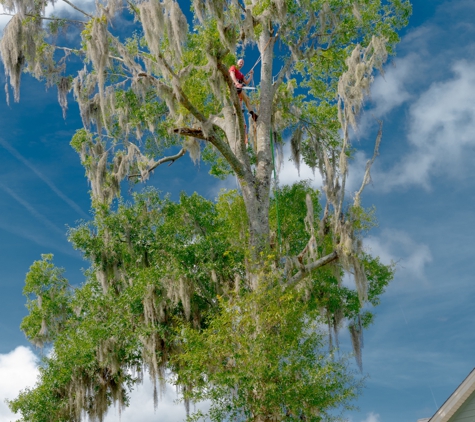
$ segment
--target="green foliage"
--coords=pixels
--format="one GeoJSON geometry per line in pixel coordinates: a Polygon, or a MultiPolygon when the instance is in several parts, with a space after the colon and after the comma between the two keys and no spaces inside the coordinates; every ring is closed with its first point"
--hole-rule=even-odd
{"type": "Polygon", "coordinates": [[[377,225],[376,221],[375,212],[375,208],[373,207],[367,210],[360,206],[353,206],[347,211],[351,215],[351,219],[354,225],[355,231],[361,236],[365,234],[377,225]]]}
{"type": "Polygon", "coordinates": [[[64,269],[55,267],[52,262],[53,255],[49,254],[44,254],[41,261],[35,261],[32,265],[26,277],[23,293],[27,298],[27,307],[29,311],[29,315],[24,318],[20,327],[30,341],[37,345],[41,346],[45,343],[54,341],[61,332],[72,313],[71,308],[71,291],[67,280],[63,277],[64,269]]]}
{"type": "Polygon", "coordinates": [[[128,1],[127,9],[135,18],[129,37],[112,22],[121,11],[121,1],[98,2],[96,13],[83,12],[84,22],[54,19],[48,27],[41,24],[47,2],[29,2],[27,15],[23,2],[0,1],[17,14],[6,27],[0,43],[0,52],[17,101],[22,69],[51,84],[57,84],[61,106],[66,109],[67,94],[72,87],[84,124],[70,142],[80,156],[90,182],[94,218],[69,231],[69,241],[89,262],[84,284],[73,291],[49,255],[32,265],[26,281],[29,314],[21,325],[28,338],[37,343],[54,342],[54,353],[43,361],[37,385],[8,404],[25,422],[80,421],[83,412],[100,421],[111,404],[128,405],[128,392],[148,371],[155,383],[163,384],[169,369],[188,400],[211,399],[210,419],[244,418],[258,422],[283,419],[330,420],[329,409],[350,404],[358,385],[345,363],[324,352],[323,323],[328,325],[331,350],[334,336],[345,321],[350,328],[359,364],[361,330],[373,321],[372,306],[377,304],[394,270],[362,251],[362,238],[375,223],[374,210],[346,204],[344,194],[348,159],[353,154],[346,128],[357,118],[346,113],[360,108],[374,70],[398,42],[397,30],[406,24],[411,8],[408,0],[266,0],[240,2],[194,1],[192,29],[176,2],[128,1]],[[151,190],[136,194],[130,204],[119,197],[123,180],[144,181],[157,166],[180,158],[187,152],[198,158],[201,147],[196,138],[206,144],[201,155],[218,178],[236,174],[242,192],[223,192],[215,203],[194,194],[175,203],[151,190]],[[277,189],[271,199],[271,133],[278,146],[291,139],[292,159],[297,166],[303,161],[323,174],[326,202],[305,182],[277,189]],[[256,91],[250,96],[259,118],[246,138],[242,109],[226,70],[250,47],[257,47],[262,58],[256,91]],[[56,46],[58,30],[68,31],[73,24],[81,27],[81,48],[56,46]],[[85,66],[74,78],[66,65],[70,52],[85,66]],[[357,289],[342,283],[344,275],[353,272],[357,289]],[[365,75],[351,74],[357,63],[363,65],[365,75]],[[349,84],[340,90],[338,83],[344,80],[349,84]],[[370,53],[378,45],[380,55],[370,53]]]}
{"type": "MultiPolygon", "coordinates": [[[[245,15],[233,2],[224,2],[221,8],[191,7],[195,14],[192,29],[185,34],[180,52],[175,51],[175,44],[169,39],[174,30],[163,30],[163,34],[156,34],[161,57],[157,57],[145,38],[139,3],[129,2],[127,7],[137,20],[137,27],[129,37],[124,37],[120,30],[111,24],[111,16],[101,12],[81,25],[83,44],[81,49],[71,48],[64,50],[85,60],[90,76],[103,71],[106,82],[116,94],[118,106],[109,107],[115,101],[101,101],[101,116],[96,116],[94,131],[101,132],[106,127],[114,142],[130,137],[134,131],[139,145],[143,133],[146,137],[144,152],[158,158],[171,146],[179,145],[182,140],[169,134],[176,124],[191,125],[196,122],[196,113],[184,103],[174,100],[164,101],[166,95],[150,82],[152,78],[172,89],[176,81],[167,68],[180,79],[180,88],[189,103],[206,118],[220,114],[224,106],[229,106],[223,98],[223,80],[218,90],[210,82],[220,78],[213,63],[220,62],[229,67],[249,43],[255,44],[266,24],[275,29],[279,41],[275,53],[283,63],[290,62],[286,78],[273,99],[273,107],[280,116],[274,123],[278,131],[294,131],[297,123],[309,127],[302,150],[304,159],[315,168],[317,159],[313,151],[311,138],[322,134],[322,127],[327,137],[337,139],[336,87],[339,78],[346,69],[345,60],[356,44],[367,45],[373,36],[385,37],[389,51],[393,51],[398,39],[397,30],[406,25],[411,11],[411,4],[406,0],[375,1],[331,0],[306,0],[299,3],[292,0],[280,1],[263,0],[252,4],[250,10],[253,15],[252,28],[246,28],[245,15]],[[108,26],[108,44],[112,57],[106,69],[94,69],[86,44],[92,37],[91,33],[94,22],[108,26]],[[151,79],[137,79],[137,72],[151,79]],[[294,87],[286,93],[286,84],[294,87]],[[163,60],[167,61],[167,67],[160,64],[163,60]]],[[[78,22],[53,17],[45,31],[39,24],[42,14],[40,3],[36,5],[24,22],[26,39],[31,39],[30,46],[23,48],[26,57],[31,63],[27,69],[36,77],[54,83],[70,70],[64,66],[68,58],[55,53],[56,46],[48,37],[76,26],[78,22]]],[[[221,151],[204,154],[205,159],[212,162],[211,174],[222,177],[229,172],[221,151]]],[[[97,106],[96,90],[83,90],[82,94],[97,106]]],[[[22,68],[25,63],[16,63],[22,68]]]]}
{"type": "Polygon", "coordinates": [[[270,214],[271,228],[275,233],[277,230],[277,205],[278,209],[282,236],[282,240],[285,254],[291,256],[299,254],[305,247],[308,240],[308,233],[306,230],[304,220],[307,214],[306,199],[307,194],[310,195],[313,204],[314,228],[318,230],[318,222],[322,210],[319,202],[320,196],[319,192],[311,188],[308,182],[302,181],[289,186],[284,186],[276,191],[274,198],[271,202],[270,214]],[[276,197],[278,202],[276,204],[276,197]]]}
{"type": "Polygon", "coordinates": [[[228,176],[234,174],[229,164],[219,153],[214,147],[210,145],[206,145],[202,152],[202,157],[203,161],[209,163],[211,166],[210,170],[210,174],[222,180],[226,179],[228,176]]]}
{"type": "Polygon", "coordinates": [[[48,23],[48,29],[52,35],[58,35],[58,34],[61,30],[65,30],[67,26],[67,20],[55,17],[56,16],[52,15],[51,19],[48,23]]]}
{"type": "MultiPolygon", "coordinates": [[[[69,239],[91,264],[84,285],[72,290],[48,254],[33,264],[27,278],[24,294],[44,297],[40,310],[35,299],[28,299],[29,314],[22,325],[29,338],[54,342],[54,354],[43,360],[37,385],[24,391],[8,404],[13,411],[20,412],[24,421],[41,422],[48,420],[79,421],[81,412],[86,411],[90,417],[100,417],[112,402],[125,407],[128,403],[128,392],[148,370],[157,382],[164,383],[166,369],[172,369],[173,382],[186,386],[183,399],[194,401],[209,399],[212,403],[209,418],[217,421],[240,415],[256,421],[271,415],[296,419],[304,415],[309,420],[331,420],[330,410],[347,406],[357,393],[359,382],[348,369],[347,362],[325,351],[327,344],[322,327],[325,323],[336,329],[343,320],[360,322],[367,327],[374,317],[369,310],[364,312],[356,291],[341,284],[342,270],[336,263],[319,269],[297,286],[283,289],[274,256],[264,260],[260,272],[260,289],[252,291],[246,280],[249,259],[247,218],[243,198],[236,191],[222,192],[215,204],[195,194],[188,196],[182,194],[177,204],[149,189],[135,196],[132,203],[119,203],[115,212],[107,207],[96,208],[94,219],[70,230],[69,239]],[[46,320],[49,338],[38,337],[42,317],[46,320]]],[[[316,218],[321,211],[318,193],[303,182],[280,190],[283,239],[291,252],[298,251],[307,237],[305,197],[310,194],[316,218]]],[[[363,258],[369,284],[368,302],[375,306],[392,276],[392,270],[366,254],[363,258]]]]}
{"type": "Polygon", "coordinates": [[[91,138],[90,134],[84,129],[78,129],[72,139],[70,143],[70,144],[77,153],[81,153],[84,145],[89,142],[90,142],[91,138]]]}
{"type": "MultiPolygon", "coordinates": [[[[349,369],[345,359],[340,359],[326,350],[325,336],[321,331],[321,318],[316,308],[296,290],[284,292],[270,280],[266,280],[269,284],[261,283],[262,289],[239,296],[231,296],[228,300],[219,299],[219,314],[212,317],[207,328],[201,331],[188,328],[181,330],[180,337],[184,351],[176,357],[176,382],[191,386],[185,393],[184,398],[193,401],[209,400],[211,404],[207,417],[213,421],[241,419],[253,421],[270,420],[293,420],[328,421],[336,419],[330,412],[348,404],[358,393],[358,383],[349,369]]],[[[206,416],[198,412],[189,419],[193,420],[206,416]]]]}

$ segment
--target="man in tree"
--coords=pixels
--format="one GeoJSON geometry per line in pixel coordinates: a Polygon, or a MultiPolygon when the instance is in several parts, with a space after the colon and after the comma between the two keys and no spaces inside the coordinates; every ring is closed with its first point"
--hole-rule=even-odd
{"type": "Polygon", "coordinates": [[[249,99],[243,91],[243,85],[249,85],[253,77],[254,70],[249,71],[249,77],[246,79],[244,74],[241,73],[240,70],[244,65],[244,60],[242,58],[238,60],[236,65],[232,65],[229,69],[230,76],[233,81],[238,93],[239,98],[241,103],[244,101],[249,112],[254,120],[257,121],[258,115],[252,110],[249,99]]]}

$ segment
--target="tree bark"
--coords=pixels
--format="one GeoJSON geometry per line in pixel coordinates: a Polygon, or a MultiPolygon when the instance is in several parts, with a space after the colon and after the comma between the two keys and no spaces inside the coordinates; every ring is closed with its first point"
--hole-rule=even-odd
{"type": "MultiPolygon", "coordinates": [[[[261,55],[261,82],[257,125],[256,148],[256,165],[255,170],[240,181],[244,201],[249,220],[251,256],[255,271],[259,267],[260,253],[269,246],[269,212],[272,166],[272,160],[270,140],[273,97],[272,75],[273,61],[273,49],[274,41],[271,30],[264,25],[258,44],[261,55]]],[[[258,281],[254,273],[251,277],[251,286],[257,289],[258,281]]]]}

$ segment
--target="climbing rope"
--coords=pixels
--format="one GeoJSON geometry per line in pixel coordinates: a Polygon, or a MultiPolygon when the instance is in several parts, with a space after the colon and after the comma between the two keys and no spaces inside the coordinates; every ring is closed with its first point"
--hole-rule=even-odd
{"type": "Polygon", "coordinates": [[[274,175],[274,180],[275,184],[274,188],[275,202],[276,211],[277,223],[277,231],[279,247],[279,251],[281,248],[282,243],[281,238],[281,228],[279,215],[278,198],[277,180],[275,164],[275,159],[274,146],[272,130],[270,132],[270,138],[272,154],[273,169],[274,175]]]}
{"type": "Polygon", "coordinates": [[[271,40],[278,37],[278,33],[274,36],[276,37],[270,37],[266,45],[255,64],[252,67],[246,75],[247,76],[250,74],[261,60],[262,59],[262,55],[266,50],[269,45],[271,40]]]}

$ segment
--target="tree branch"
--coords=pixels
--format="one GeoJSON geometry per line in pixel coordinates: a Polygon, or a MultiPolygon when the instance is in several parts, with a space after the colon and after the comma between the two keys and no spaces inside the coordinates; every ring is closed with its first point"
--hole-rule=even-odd
{"type": "Polygon", "coordinates": [[[278,88],[283,81],[285,75],[294,61],[292,57],[293,56],[290,56],[279,73],[278,76],[277,80],[273,83],[273,97],[277,91],[278,88]]]}
{"type": "Polygon", "coordinates": [[[78,7],[72,3],[68,0],[61,0],[77,11],[92,19],[94,16],[90,14],[89,14],[78,7]]]}
{"type": "Polygon", "coordinates": [[[242,164],[232,152],[228,145],[218,138],[213,135],[206,137],[201,129],[182,127],[184,128],[174,128],[174,133],[185,136],[193,137],[199,139],[207,141],[213,144],[226,159],[229,163],[231,167],[238,177],[244,177],[244,168],[242,164]]]}
{"type": "MultiPolygon", "coordinates": [[[[86,24],[87,22],[79,20],[72,19],[66,18],[49,17],[36,15],[28,14],[24,14],[24,16],[42,19],[42,20],[59,21],[64,21],[74,23],[86,24]]],[[[10,16],[12,17],[16,15],[9,13],[0,13],[0,15],[6,16],[10,16]]]]}
{"type": "Polygon", "coordinates": [[[215,126],[216,126],[225,132],[225,119],[214,115],[211,115],[208,120],[209,122],[215,126]]]}
{"type": "Polygon", "coordinates": [[[296,51],[300,48],[304,41],[310,39],[311,28],[313,24],[311,20],[308,21],[305,33],[308,36],[299,40],[295,46],[288,44],[291,51],[291,55],[290,56],[279,73],[277,80],[273,84],[273,90],[272,95],[274,96],[278,88],[283,81],[284,76],[290,68],[290,67],[295,60],[292,56],[295,54],[296,56],[296,51]]]}
{"type": "Polygon", "coordinates": [[[245,127],[244,117],[242,112],[241,105],[236,89],[227,68],[223,63],[218,61],[218,68],[222,74],[229,88],[232,102],[234,106],[238,118],[241,136],[241,147],[244,152],[245,148],[245,137],[244,135],[245,131],[244,127],[245,127]]]}
{"type": "Polygon", "coordinates": [[[182,127],[184,128],[175,128],[173,131],[174,133],[185,136],[193,137],[198,139],[207,140],[207,139],[204,135],[203,131],[201,129],[182,127]]]}
{"type": "MultiPolygon", "coordinates": [[[[181,158],[187,152],[186,148],[182,148],[178,153],[172,156],[164,157],[157,161],[147,170],[147,174],[148,174],[154,170],[159,166],[167,162],[170,162],[170,165],[174,163],[177,159],[181,158]]],[[[141,174],[133,174],[128,176],[128,179],[141,176],[141,174]]]]}
{"type": "Polygon", "coordinates": [[[313,262],[302,267],[302,269],[293,276],[285,285],[286,287],[290,287],[294,285],[300,281],[312,271],[325,265],[337,259],[338,255],[337,251],[333,251],[333,252],[313,262]]]}
{"type": "MultiPolygon", "coordinates": [[[[227,143],[223,142],[220,138],[213,133],[206,137],[205,136],[201,129],[196,129],[182,128],[175,132],[186,136],[190,136],[211,142],[227,160],[236,174],[240,177],[244,177],[244,168],[242,163],[237,158],[227,143]]],[[[202,125],[206,124],[207,119],[189,100],[179,84],[178,77],[170,67],[170,73],[177,82],[174,89],[162,84],[172,91],[177,101],[183,105],[202,125]]],[[[137,75],[139,76],[152,78],[156,83],[160,83],[155,76],[142,72],[137,75]]],[[[167,67],[169,65],[164,62],[167,67]]]]}
{"type": "Polygon", "coordinates": [[[138,15],[140,14],[139,9],[128,0],[126,0],[127,3],[132,10],[138,15]]]}
{"type": "MultiPolygon", "coordinates": [[[[161,53],[158,56],[158,58],[162,64],[167,70],[175,82],[174,84],[172,81],[172,85],[177,101],[181,103],[187,110],[191,112],[194,117],[199,121],[204,124],[206,120],[206,117],[191,103],[181,87],[180,80],[178,76],[170,65],[165,59],[161,53]]],[[[148,75],[149,77],[153,77],[152,75],[148,75]]]]}
{"type": "Polygon", "coordinates": [[[239,6],[245,14],[246,10],[245,5],[240,4],[243,2],[239,1],[238,2],[239,6]]]}
{"type": "MultiPolygon", "coordinates": [[[[58,49],[71,52],[77,54],[85,54],[84,51],[78,50],[80,49],[75,49],[66,47],[58,46],[54,46],[55,49],[58,49]]],[[[115,56],[109,55],[109,58],[125,63],[125,60],[119,57],[115,56]]],[[[82,21],[77,21],[80,22],[82,21]]],[[[84,23],[86,22],[81,22],[84,23]]]]}
{"type": "Polygon", "coordinates": [[[84,52],[80,50],[67,47],[58,46],[54,46],[55,49],[64,50],[62,51],[70,52],[76,54],[85,54],[84,52]]]}
{"type": "Polygon", "coordinates": [[[379,128],[375,144],[373,155],[371,159],[367,161],[365,171],[360,189],[355,193],[354,198],[354,204],[358,207],[360,204],[360,197],[365,187],[371,180],[370,171],[373,164],[379,154],[379,148],[382,136],[382,130],[383,122],[380,120],[378,120],[379,128]]]}
{"type": "MultiPolygon", "coordinates": [[[[329,44],[331,44],[331,37],[339,32],[335,31],[327,34],[316,33],[312,35],[311,30],[313,23],[310,19],[304,32],[307,36],[299,40],[295,45],[291,44],[287,44],[292,53],[284,65],[282,69],[279,73],[277,80],[273,84],[274,88],[273,95],[276,92],[281,83],[282,83],[286,73],[289,69],[292,64],[295,60],[292,58],[292,54],[301,54],[299,50],[302,45],[320,37],[325,36],[330,38],[329,44]]],[[[325,48],[319,47],[317,48],[307,49],[305,57],[308,59],[319,53],[321,51],[327,51],[329,47],[325,48]]]]}
{"type": "MultiPolygon", "coordinates": [[[[176,90],[160,82],[155,76],[148,74],[144,72],[141,72],[137,74],[140,77],[147,77],[152,79],[156,84],[169,89],[171,94],[173,93],[177,101],[183,105],[186,109],[192,113],[195,118],[203,124],[206,122],[206,117],[197,109],[191,103],[179,85],[177,83],[176,90]]],[[[179,79],[177,76],[170,68],[170,72],[173,78],[179,79]]]]}

